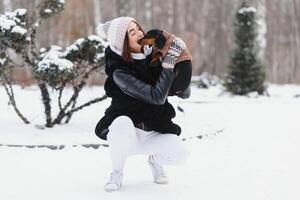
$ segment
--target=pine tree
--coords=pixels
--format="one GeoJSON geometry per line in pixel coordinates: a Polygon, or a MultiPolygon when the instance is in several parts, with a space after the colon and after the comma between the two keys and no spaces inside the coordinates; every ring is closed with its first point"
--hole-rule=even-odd
{"type": "Polygon", "coordinates": [[[258,58],[257,53],[258,53],[257,40],[257,31],[256,14],[256,10],[254,7],[250,7],[243,1],[241,6],[237,12],[235,17],[236,17],[234,25],[235,27],[234,34],[235,32],[235,40],[236,46],[231,56],[230,64],[228,65],[228,69],[226,79],[224,84],[227,90],[232,93],[238,95],[246,95],[251,92],[255,92],[255,91],[259,94],[263,94],[265,91],[264,80],[265,82],[265,69],[258,58]]]}

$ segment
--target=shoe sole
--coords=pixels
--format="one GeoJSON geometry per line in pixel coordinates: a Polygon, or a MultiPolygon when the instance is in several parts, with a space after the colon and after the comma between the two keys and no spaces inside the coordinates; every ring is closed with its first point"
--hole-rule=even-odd
{"type": "Polygon", "coordinates": [[[119,186],[121,187],[114,189],[109,189],[105,188],[103,189],[107,192],[111,192],[118,191],[121,189],[122,185],[119,186]]]}

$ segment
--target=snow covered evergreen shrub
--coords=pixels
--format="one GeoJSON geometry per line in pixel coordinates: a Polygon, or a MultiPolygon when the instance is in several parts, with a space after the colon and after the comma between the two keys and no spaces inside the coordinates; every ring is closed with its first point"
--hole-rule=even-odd
{"type": "Polygon", "coordinates": [[[28,41],[26,39],[26,35],[27,31],[25,27],[26,23],[25,24],[27,10],[25,9],[16,9],[15,11],[11,12],[6,12],[4,15],[0,14],[0,44],[1,50],[6,50],[4,49],[10,48],[14,49],[16,52],[20,52],[24,50],[24,46],[28,44],[28,41]]]}
{"type": "Polygon", "coordinates": [[[16,65],[10,54],[11,50],[23,60],[24,64],[31,68],[41,95],[41,102],[44,106],[45,120],[45,127],[52,127],[57,124],[61,124],[63,119],[65,124],[70,121],[74,113],[86,107],[103,100],[108,96],[104,95],[77,106],[77,100],[82,89],[86,84],[91,73],[104,66],[104,50],[106,45],[104,41],[98,37],[94,35],[84,38],[79,39],[73,44],[65,50],[57,46],[52,46],[38,50],[36,46],[36,33],[40,24],[47,18],[59,13],[64,9],[64,0],[42,0],[32,13],[32,16],[27,16],[27,9],[18,9],[12,12],[7,12],[0,16],[0,78],[3,77],[2,83],[13,107],[20,118],[26,123],[31,123],[21,113],[16,104],[12,83],[10,79],[10,70],[4,70],[16,65]],[[53,119],[52,106],[52,96],[49,92],[49,87],[54,88],[53,92],[58,92],[56,96],[58,104],[58,114],[53,119]],[[73,93],[69,99],[63,97],[64,93],[64,89],[68,83],[73,88],[73,93]],[[62,99],[68,99],[63,102],[62,99]]]}
{"type": "Polygon", "coordinates": [[[83,60],[89,63],[90,64],[103,64],[104,54],[105,47],[107,46],[106,42],[101,39],[97,36],[96,35],[92,35],[86,38],[82,38],[78,39],[75,43],[66,48],[65,54],[65,58],[73,62],[82,62],[83,60]]]}
{"type": "Polygon", "coordinates": [[[224,85],[228,91],[234,94],[239,95],[246,95],[252,92],[256,92],[259,94],[263,94],[265,91],[265,87],[264,83],[265,79],[265,69],[257,55],[258,51],[258,48],[256,44],[257,36],[256,9],[253,7],[248,6],[244,1],[236,14],[236,17],[234,25],[235,27],[235,40],[236,46],[231,56],[231,60],[228,69],[227,74],[224,85]]]}
{"type": "Polygon", "coordinates": [[[38,63],[37,67],[34,68],[34,77],[38,80],[43,80],[53,88],[57,89],[61,86],[71,82],[74,79],[83,71],[85,71],[90,67],[93,71],[102,66],[104,61],[104,56],[105,42],[97,36],[93,35],[85,38],[81,38],[76,41],[71,45],[64,51],[61,47],[57,46],[52,46],[48,49],[42,48],[40,51],[40,60],[38,63]]]}
{"type": "Polygon", "coordinates": [[[51,47],[41,52],[40,57],[41,59],[38,64],[34,69],[34,77],[39,80],[43,80],[51,86],[51,87],[56,88],[60,86],[64,83],[71,81],[76,75],[76,70],[74,64],[69,60],[64,58],[64,52],[63,52],[61,47],[57,46],[51,46],[51,47]]]}

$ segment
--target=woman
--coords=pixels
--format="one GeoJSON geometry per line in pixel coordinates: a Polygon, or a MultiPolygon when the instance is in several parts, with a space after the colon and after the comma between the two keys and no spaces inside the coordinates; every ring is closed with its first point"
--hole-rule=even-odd
{"type": "Polygon", "coordinates": [[[173,70],[175,62],[183,49],[179,47],[175,40],[171,46],[167,54],[159,65],[155,67],[148,67],[151,54],[151,47],[146,47],[142,49],[138,42],[144,35],[144,32],[134,19],[129,17],[119,17],[99,26],[98,31],[99,35],[108,39],[109,45],[105,51],[105,70],[107,77],[104,87],[107,95],[112,98],[110,107],[106,109],[105,114],[98,123],[95,130],[97,136],[108,141],[112,162],[112,172],[109,180],[104,187],[106,191],[115,191],[121,188],[123,176],[123,169],[125,164],[126,158],[130,155],[142,154],[149,155],[148,162],[153,174],[154,182],[158,184],[164,184],[168,183],[168,178],[163,168],[163,165],[180,163],[184,161],[188,154],[179,137],[182,129],[171,121],[175,116],[175,111],[171,104],[168,103],[167,98],[168,93],[175,75],[173,70]]]}

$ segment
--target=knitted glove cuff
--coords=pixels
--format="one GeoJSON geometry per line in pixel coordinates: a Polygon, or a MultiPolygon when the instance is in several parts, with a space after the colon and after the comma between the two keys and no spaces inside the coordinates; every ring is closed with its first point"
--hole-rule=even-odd
{"type": "Polygon", "coordinates": [[[162,67],[168,69],[173,69],[176,63],[176,59],[177,59],[175,55],[171,53],[168,52],[166,56],[163,58],[162,63],[162,67]]]}

